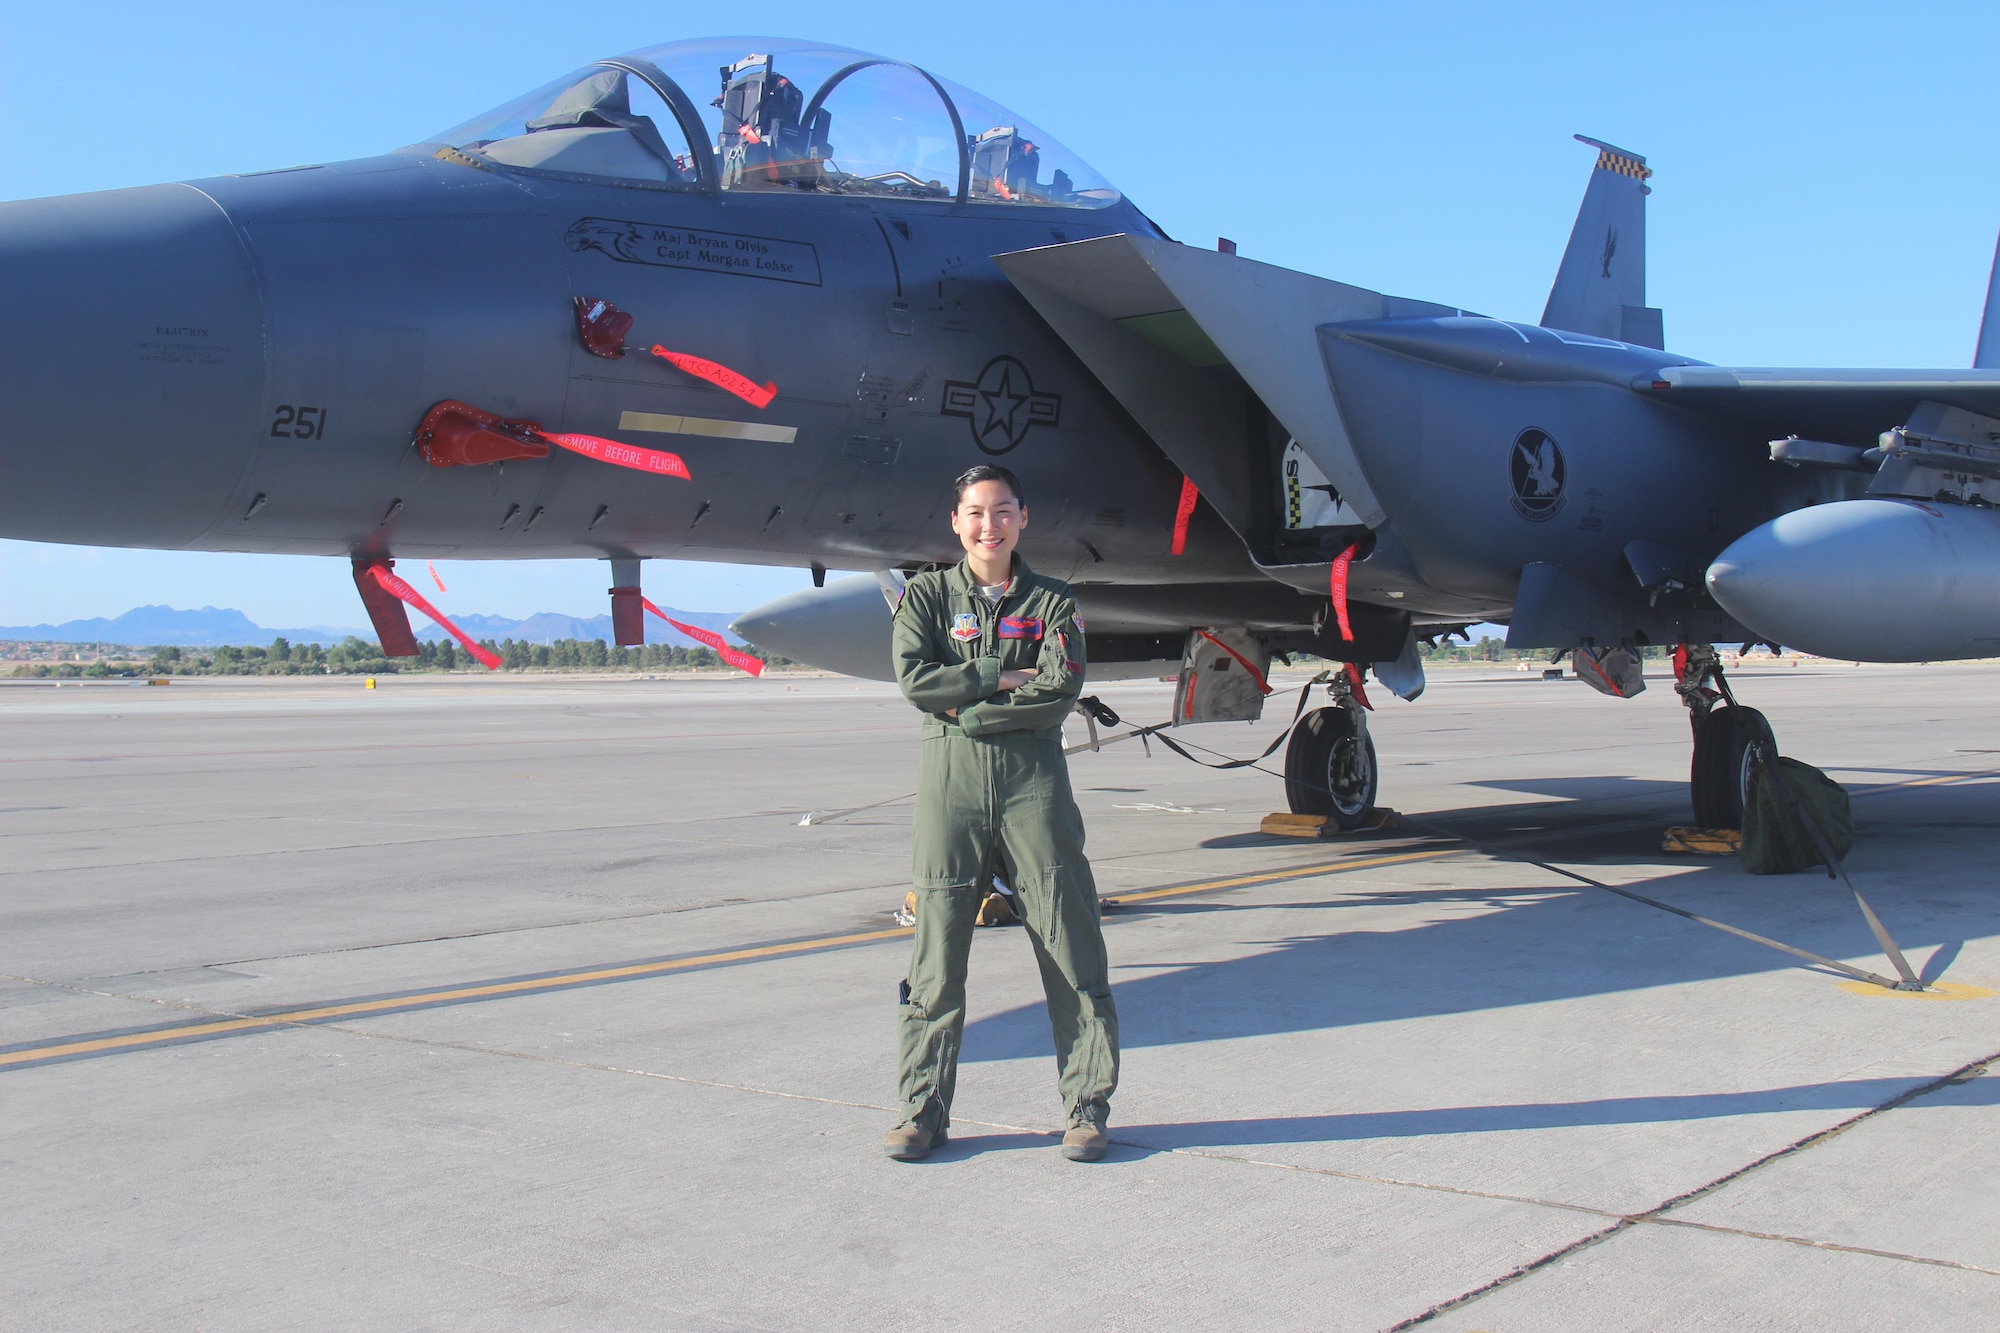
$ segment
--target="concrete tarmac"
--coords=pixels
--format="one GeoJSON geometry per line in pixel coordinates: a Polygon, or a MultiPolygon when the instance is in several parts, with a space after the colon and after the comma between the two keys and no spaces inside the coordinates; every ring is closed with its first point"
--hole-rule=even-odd
{"type": "MultiPolygon", "coordinates": [[[[829,678],[386,678],[371,692],[353,678],[0,687],[0,1326],[9,1329],[964,1329],[1985,1330],[2000,1326],[2000,1082],[2000,926],[1992,867],[2000,842],[2000,667],[1807,665],[1736,672],[1738,694],[1770,715],[1784,751],[1826,769],[1855,795],[1854,878],[1923,973],[1962,998],[1892,995],[1514,859],[1526,855],[1878,972],[1888,970],[1847,890],[1817,874],[1755,879],[1730,860],[1662,853],[1661,829],[1687,821],[1688,726],[1666,680],[1630,702],[1506,669],[1437,672],[1420,702],[1377,699],[1384,802],[1441,828],[1320,843],[1257,834],[1284,797],[1276,777],[1209,770],[1131,743],[1071,760],[1102,892],[1126,1047],[1109,1159],[1085,1166],[1058,1157],[1062,1113],[1033,960],[1018,928],[979,932],[953,1143],[922,1165],[892,1163],[894,998],[908,943],[891,916],[906,887],[918,719],[889,687],[829,678]]],[[[1265,721],[1181,733],[1228,755],[1254,755],[1289,717],[1300,676],[1281,680],[1265,721]]],[[[1096,691],[1138,722],[1164,716],[1169,687],[1143,681],[1096,691]]]]}

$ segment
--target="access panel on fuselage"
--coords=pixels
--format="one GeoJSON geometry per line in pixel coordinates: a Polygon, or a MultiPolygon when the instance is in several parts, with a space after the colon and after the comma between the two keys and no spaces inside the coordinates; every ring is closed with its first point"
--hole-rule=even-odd
{"type": "MultiPolygon", "coordinates": [[[[460,167],[427,163],[383,174],[399,188],[375,193],[310,187],[313,182],[278,175],[233,203],[264,288],[270,344],[256,462],[238,497],[250,517],[227,516],[210,536],[214,545],[324,553],[493,547],[535,509],[547,464],[518,462],[505,468],[432,469],[412,449],[413,431],[432,403],[454,398],[509,417],[552,421],[561,413],[567,352],[560,230],[521,192],[492,184],[469,197],[441,188],[460,167]]],[[[327,188],[345,179],[325,168],[327,188]]]]}
{"type": "Polygon", "coordinates": [[[634,318],[622,358],[595,355],[571,329],[566,428],[673,452],[686,462],[692,481],[567,469],[551,502],[563,521],[596,519],[591,538],[648,556],[743,548],[808,550],[799,541],[800,521],[815,499],[811,479],[859,410],[856,385],[884,328],[892,270],[867,206],[852,201],[607,188],[571,197],[578,212],[563,235],[570,292],[576,298],[607,301],[634,318]],[[712,364],[729,373],[711,378],[654,353],[655,348],[712,364]]]}

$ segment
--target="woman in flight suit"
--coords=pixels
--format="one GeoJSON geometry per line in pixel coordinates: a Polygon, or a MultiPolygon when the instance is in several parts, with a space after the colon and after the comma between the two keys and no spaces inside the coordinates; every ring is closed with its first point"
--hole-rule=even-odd
{"type": "Polygon", "coordinates": [[[894,616],[893,653],[901,689],[925,715],[914,835],[915,941],[899,1009],[899,1089],[904,1119],[886,1138],[890,1157],[918,1161],[947,1136],[965,1009],[967,963],[976,915],[996,873],[1011,887],[1041,971],[1069,1122],[1061,1150],[1070,1160],[1095,1161],[1107,1150],[1108,1102],[1118,1080],[1118,1032],[1094,880],[1084,853],[1084,828],[1069,786],[1061,727],[1083,686],[1085,666],[1083,627],[1068,585],[1033,573],[1014,550],[1029,515],[1017,479],[1004,468],[982,464],[957,478],[952,524],[967,554],[955,567],[912,577],[894,616]]]}

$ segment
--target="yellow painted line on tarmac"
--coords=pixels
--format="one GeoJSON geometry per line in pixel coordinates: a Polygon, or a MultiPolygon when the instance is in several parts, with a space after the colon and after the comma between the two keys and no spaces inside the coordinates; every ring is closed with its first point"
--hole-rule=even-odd
{"type": "Polygon", "coordinates": [[[1247,886],[1418,861],[1461,854],[1467,849],[1454,847],[1373,858],[1351,859],[1320,863],[1278,871],[1262,872],[1231,878],[1117,895],[1113,901],[1119,905],[1179,896],[1200,892],[1247,886]]]}
{"type": "MultiPolygon", "coordinates": [[[[163,1028],[65,1039],[0,1052],[0,1069],[281,1027],[572,988],[585,985],[663,975],[696,968],[748,962],[910,937],[914,930],[899,926],[719,951],[686,957],[609,966],[552,975],[472,984],[244,1016],[225,1016],[163,1028]]],[[[1117,895],[1115,902],[1120,905],[1406,863],[1463,853],[1460,847],[1378,857],[1337,860],[1117,895]]]]}
{"type": "Polygon", "coordinates": [[[441,1004],[513,996],[607,981],[621,980],[721,964],[734,963],[891,939],[913,933],[906,927],[895,928],[786,942],[661,961],[607,967],[550,976],[464,986],[276,1012],[271,1014],[197,1022],[174,1027],[34,1046],[0,1054],[0,1067],[155,1045],[195,1038],[441,1004]]]}
{"type": "Polygon", "coordinates": [[[1928,982],[1924,991],[1905,991],[1886,988],[1869,982],[1855,980],[1836,983],[1841,990],[1867,997],[1885,997],[1931,1001],[1957,1001],[1993,998],[1996,992],[1992,989],[1976,985],[1939,981],[1928,982]]]}
{"type": "Polygon", "coordinates": [[[1999,776],[2000,770],[1989,769],[1953,774],[1945,774],[1893,783],[1863,791],[1856,795],[1871,795],[1912,788],[1954,784],[1999,776]]]}

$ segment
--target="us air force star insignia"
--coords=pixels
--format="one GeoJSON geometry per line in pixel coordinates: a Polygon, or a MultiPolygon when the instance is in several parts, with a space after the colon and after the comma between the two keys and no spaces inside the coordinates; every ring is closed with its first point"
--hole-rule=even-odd
{"type": "Polygon", "coordinates": [[[1036,391],[1026,366],[1013,357],[1004,355],[990,359],[975,382],[947,381],[943,387],[941,414],[967,419],[974,441],[982,451],[995,455],[1004,454],[1020,444],[1034,425],[1058,426],[1062,398],[1056,394],[1036,391]]]}

